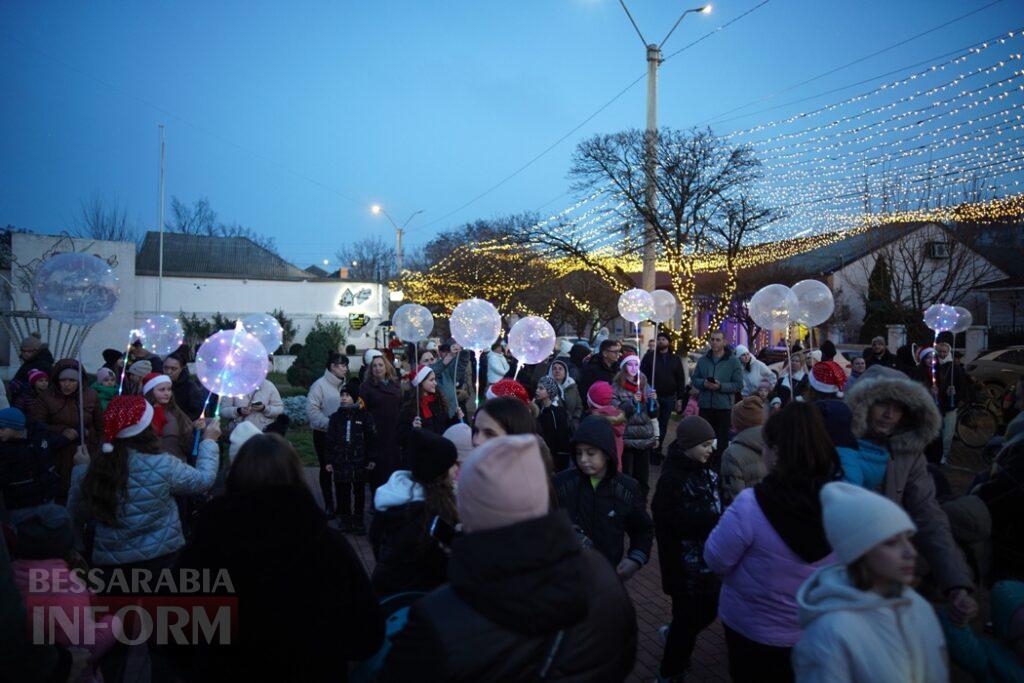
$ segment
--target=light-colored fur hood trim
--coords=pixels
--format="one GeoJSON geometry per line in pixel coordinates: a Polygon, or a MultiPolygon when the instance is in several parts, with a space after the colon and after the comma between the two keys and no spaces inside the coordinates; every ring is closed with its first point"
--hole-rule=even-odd
{"type": "Polygon", "coordinates": [[[939,434],[941,427],[941,417],[934,400],[927,389],[920,383],[911,379],[900,371],[876,365],[864,372],[844,398],[852,412],[852,431],[859,439],[868,433],[868,417],[871,405],[883,401],[890,401],[902,404],[907,408],[900,431],[889,438],[888,448],[893,457],[919,454],[939,434]]]}

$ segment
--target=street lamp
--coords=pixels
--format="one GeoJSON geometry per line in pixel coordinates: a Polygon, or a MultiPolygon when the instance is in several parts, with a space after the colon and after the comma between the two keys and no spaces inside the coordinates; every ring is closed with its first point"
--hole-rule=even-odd
{"type": "Polygon", "coordinates": [[[396,231],[396,265],[398,273],[401,273],[403,266],[403,255],[402,244],[403,234],[407,226],[415,216],[423,212],[423,210],[418,210],[412,213],[400,227],[382,206],[375,204],[370,207],[371,212],[375,215],[383,214],[393,226],[396,231]]]}
{"type": "MultiPolygon", "coordinates": [[[[647,86],[647,120],[645,140],[645,178],[646,182],[645,201],[649,216],[653,214],[656,204],[655,174],[656,168],[657,111],[657,81],[658,67],[662,61],[661,49],[687,14],[694,13],[709,14],[712,8],[710,4],[684,11],[661,42],[657,44],[647,42],[623,0],[618,0],[645,47],[648,65],[647,86]]],[[[642,280],[642,289],[653,292],[656,285],[656,256],[655,235],[653,225],[649,219],[645,219],[645,231],[642,280]]],[[[644,339],[648,340],[648,333],[645,327],[644,339]]]]}

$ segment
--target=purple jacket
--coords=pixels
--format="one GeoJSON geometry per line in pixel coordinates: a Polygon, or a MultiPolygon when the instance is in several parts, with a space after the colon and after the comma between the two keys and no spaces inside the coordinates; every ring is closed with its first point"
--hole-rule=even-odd
{"type": "Polygon", "coordinates": [[[812,564],[807,564],[787,546],[771,525],[758,504],[752,488],[742,490],[723,515],[705,543],[704,558],[710,569],[721,576],[723,583],[719,606],[719,615],[723,623],[750,640],[775,647],[792,647],[799,641],[802,631],[799,621],[796,594],[803,582],[819,568],[836,563],[835,555],[831,554],[812,564]]]}

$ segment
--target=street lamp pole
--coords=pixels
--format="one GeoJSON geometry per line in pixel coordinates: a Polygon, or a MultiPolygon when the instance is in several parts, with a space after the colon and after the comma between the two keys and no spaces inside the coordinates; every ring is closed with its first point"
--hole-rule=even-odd
{"type": "Polygon", "coordinates": [[[403,239],[404,233],[408,225],[415,216],[423,212],[423,210],[417,210],[410,215],[400,228],[399,226],[382,206],[374,204],[371,208],[371,212],[375,214],[383,214],[393,226],[396,232],[396,267],[399,275],[403,268],[403,239]]]}

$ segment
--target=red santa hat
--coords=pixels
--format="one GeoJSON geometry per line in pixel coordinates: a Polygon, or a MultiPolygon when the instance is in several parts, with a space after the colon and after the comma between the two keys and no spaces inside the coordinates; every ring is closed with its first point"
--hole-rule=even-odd
{"type": "Polygon", "coordinates": [[[846,381],[846,374],[836,362],[832,361],[823,361],[815,364],[809,376],[809,384],[820,393],[834,394],[839,398],[843,397],[842,388],[846,381]]]}
{"type": "Polygon", "coordinates": [[[420,365],[411,382],[414,387],[418,387],[433,371],[431,367],[427,365],[420,365]]]}
{"type": "Polygon", "coordinates": [[[497,382],[487,389],[486,396],[490,399],[506,396],[517,398],[525,404],[529,404],[529,396],[525,387],[517,381],[506,378],[497,382]]]}
{"type": "Polygon", "coordinates": [[[102,451],[108,453],[113,451],[112,441],[117,438],[128,438],[139,435],[151,424],[154,414],[153,407],[142,396],[134,395],[123,395],[114,397],[103,414],[104,430],[104,442],[102,446],[102,451]]]}
{"type": "Polygon", "coordinates": [[[172,384],[172,381],[170,377],[164,374],[158,373],[149,373],[144,379],[142,395],[144,395],[156,387],[162,384],[172,384]]]}

